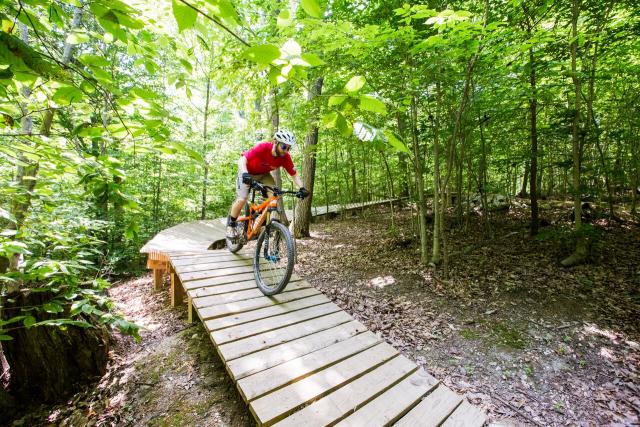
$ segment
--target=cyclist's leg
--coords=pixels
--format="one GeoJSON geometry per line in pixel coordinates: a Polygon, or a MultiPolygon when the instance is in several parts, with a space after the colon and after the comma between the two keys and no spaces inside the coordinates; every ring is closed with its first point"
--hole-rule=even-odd
{"type": "Polygon", "coordinates": [[[249,185],[242,183],[242,171],[239,169],[236,178],[236,199],[232,205],[227,221],[227,238],[233,239],[237,237],[237,225],[236,220],[245,204],[248,197],[249,189],[249,185]]]}
{"type": "MultiPolygon", "coordinates": [[[[276,185],[275,180],[270,172],[261,176],[261,183],[270,187],[275,187],[276,185]]],[[[276,212],[272,212],[271,215],[271,219],[278,219],[278,213],[276,212]]],[[[273,196],[273,192],[269,191],[268,194],[269,197],[273,196]]]]}

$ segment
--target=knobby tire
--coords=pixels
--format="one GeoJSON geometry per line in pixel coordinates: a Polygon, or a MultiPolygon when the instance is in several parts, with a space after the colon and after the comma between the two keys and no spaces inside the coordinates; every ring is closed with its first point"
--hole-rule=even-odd
{"type": "Polygon", "coordinates": [[[267,296],[278,294],[285,288],[291,277],[294,266],[294,245],[292,237],[287,227],[277,221],[273,221],[268,226],[264,227],[258,239],[254,259],[254,273],[256,282],[259,289],[267,296]],[[282,258],[286,256],[286,260],[282,258]]]}

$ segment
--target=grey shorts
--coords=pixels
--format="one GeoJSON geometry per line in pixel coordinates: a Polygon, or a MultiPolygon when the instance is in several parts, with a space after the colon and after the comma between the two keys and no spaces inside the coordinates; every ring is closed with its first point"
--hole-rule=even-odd
{"type": "MultiPolygon", "coordinates": [[[[238,171],[236,179],[236,194],[238,198],[246,200],[248,198],[250,187],[242,182],[242,172],[238,171]]],[[[271,187],[275,186],[275,181],[273,177],[270,173],[259,175],[252,175],[253,179],[263,184],[271,187]]]]}

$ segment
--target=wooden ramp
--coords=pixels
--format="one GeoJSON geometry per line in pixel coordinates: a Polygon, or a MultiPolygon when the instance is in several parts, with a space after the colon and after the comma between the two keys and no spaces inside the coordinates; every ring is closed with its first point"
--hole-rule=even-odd
{"type": "Polygon", "coordinates": [[[208,332],[215,348],[258,424],[262,426],[388,426],[482,426],[487,419],[483,413],[409,360],[294,273],[285,291],[273,297],[266,297],[257,289],[253,273],[251,248],[246,248],[237,255],[224,250],[207,250],[212,241],[224,238],[224,228],[219,220],[182,224],[162,232],[140,251],[149,253],[149,264],[156,274],[155,287],[159,287],[158,273],[166,269],[170,272],[172,305],[180,304],[186,296],[189,320],[200,318],[208,332]]]}
{"type": "Polygon", "coordinates": [[[216,349],[258,425],[295,426],[384,426],[388,425],[413,426],[482,426],[485,422],[485,415],[438,381],[377,336],[301,278],[295,274],[284,292],[272,297],[265,297],[256,287],[253,275],[251,252],[232,254],[225,250],[168,253],[172,281],[172,300],[176,305],[186,293],[190,318],[199,317],[204,324],[216,349]]]}

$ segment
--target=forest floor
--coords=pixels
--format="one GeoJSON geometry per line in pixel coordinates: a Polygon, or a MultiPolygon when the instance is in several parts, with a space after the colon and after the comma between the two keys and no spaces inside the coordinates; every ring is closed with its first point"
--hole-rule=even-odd
{"type": "MultiPolygon", "coordinates": [[[[442,265],[436,269],[419,264],[419,244],[412,232],[411,210],[395,210],[392,228],[390,210],[381,208],[312,225],[312,238],[298,241],[297,271],[348,312],[454,390],[485,409],[492,421],[506,419],[525,425],[636,425],[640,424],[640,232],[637,226],[597,221],[594,225],[600,236],[593,245],[591,263],[569,269],[561,268],[558,261],[570,253],[570,240],[563,230],[571,225],[566,219],[570,207],[547,204],[541,216],[551,224],[542,229],[541,238],[529,238],[525,208],[493,213],[488,223],[473,215],[468,224],[447,231],[447,275],[442,265]]],[[[98,385],[74,396],[63,406],[34,408],[28,416],[15,421],[13,425],[77,425],[248,426],[254,423],[199,322],[188,325],[184,308],[170,309],[165,292],[151,293],[149,276],[115,285],[109,292],[123,313],[144,327],[140,344],[127,337],[117,336],[108,371],[98,385]]]]}

